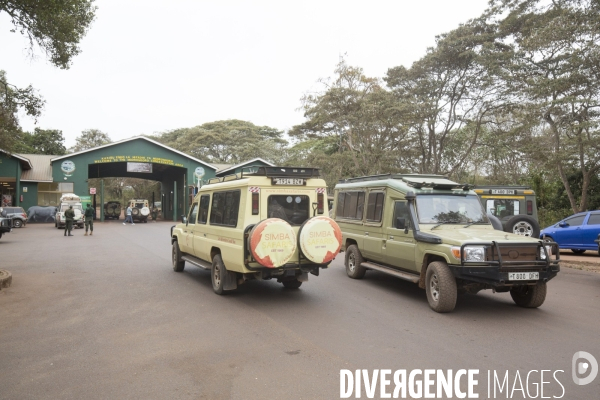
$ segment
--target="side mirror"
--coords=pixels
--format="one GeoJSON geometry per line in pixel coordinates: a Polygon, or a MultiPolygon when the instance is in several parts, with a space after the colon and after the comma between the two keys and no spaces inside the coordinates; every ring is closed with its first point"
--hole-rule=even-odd
{"type": "Polygon", "coordinates": [[[559,226],[564,228],[565,227],[569,226],[566,222],[562,221],[559,223],[559,226]]]}
{"type": "Polygon", "coordinates": [[[395,228],[401,230],[406,229],[406,222],[405,218],[397,217],[395,223],[395,228]]]}

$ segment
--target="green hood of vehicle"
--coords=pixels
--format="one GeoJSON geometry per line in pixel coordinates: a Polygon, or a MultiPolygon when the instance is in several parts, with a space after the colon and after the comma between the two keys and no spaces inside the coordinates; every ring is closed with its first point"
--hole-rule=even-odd
{"type": "Polygon", "coordinates": [[[514,243],[518,242],[537,243],[541,239],[532,238],[505,232],[493,229],[490,225],[472,225],[465,228],[463,223],[454,225],[448,225],[440,226],[432,230],[430,229],[435,225],[420,225],[421,232],[436,236],[442,239],[442,243],[453,245],[461,245],[466,243],[485,242],[483,243],[494,241],[500,243],[514,243]]]}

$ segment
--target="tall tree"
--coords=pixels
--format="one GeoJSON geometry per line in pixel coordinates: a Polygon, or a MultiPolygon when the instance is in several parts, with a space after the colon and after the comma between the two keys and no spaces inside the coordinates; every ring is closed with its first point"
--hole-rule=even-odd
{"type": "Polygon", "coordinates": [[[73,147],[68,150],[71,152],[77,152],[100,146],[111,143],[112,141],[109,136],[109,135],[97,129],[89,129],[83,131],[76,139],[76,143],[73,147]]]}
{"type": "Polygon", "coordinates": [[[490,24],[495,24],[498,37],[497,42],[510,51],[510,57],[502,67],[506,84],[520,99],[522,109],[527,110],[528,120],[523,125],[539,124],[538,147],[535,154],[539,161],[558,172],[573,212],[586,210],[588,206],[588,193],[592,179],[600,170],[600,3],[596,0],[554,0],[550,2],[539,0],[493,0],[486,16],[490,24]],[[574,168],[580,171],[582,179],[578,194],[569,179],[569,171],[574,168]]]}
{"type": "MultiPolygon", "coordinates": [[[[292,128],[288,134],[297,140],[308,141],[316,146],[315,150],[324,152],[323,154],[339,161],[334,169],[341,176],[353,176],[387,172],[401,168],[399,160],[406,159],[406,132],[399,118],[401,114],[395,109],[394,99],[389,92],[384,89],[379,79],[365,76],[361,68],[350,66],[342,59],[336,67],[334,78],[320,80],[323,90],[315,94],[307,94],[301,99],[304,111],[305,122],[292,128]]],[[[306,144],[294,146],[297,149],[306,149],[306,144]]],[[[317,165],[329,169],[331,165],[317,165]]],[[[319,157],[323,162],[328,158],[319,157]]]]}
{"type": "MultiPolygon", "coordinates": [[[[80,51],[78,45],[85,34],[94,18],[96,9],[91,0],[0,0],[0,13],[6,13],[9,17],[13,26],[12,32],[18,32],[26,36],[29,40],[29,50],[32,55],[36,44],[44,51],[51,62],[56,66],[63,69],[68,69],[73,59],[80,51]]],[[[15,143],[14,138],[20,128],[17,116],[19,111],[23,111],[28,115],[34,118],[40,117],[44,102],[31,86],[22,89],[10,84],[6,79],[5,72],[0,70],[0,147],[12,152],[15,143]]]]}
{"type": "Polygon", "coordinates": [[[257,126],[250,122],[238,120],[227,120],[208,123],[191,128],[183,128],[163,133],[153,138],[171,147],[184,152],[209,163],[232,164],[237,164],[254,158],[259,157],[271,162],[280,163],[285,157],[286,140],[282,138],[283,132],[267,126],[257,126]]]}

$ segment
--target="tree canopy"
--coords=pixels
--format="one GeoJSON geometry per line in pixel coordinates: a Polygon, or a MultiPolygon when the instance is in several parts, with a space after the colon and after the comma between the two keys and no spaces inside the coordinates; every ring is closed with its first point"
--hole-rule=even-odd
{"type": "Polygon", "coordinates": [[[109,135],[97,129],[88,129],[83,131],[76,139],[76,143],[73,147],[68,150],[71,152],[77,152],[100,146],[111,143],[112,141],[109,136],[109,135]]]}

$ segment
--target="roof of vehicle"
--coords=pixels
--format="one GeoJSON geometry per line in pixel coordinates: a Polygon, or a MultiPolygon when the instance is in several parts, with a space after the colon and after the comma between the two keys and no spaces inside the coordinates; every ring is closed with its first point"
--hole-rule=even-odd
{"type": "Polygon", "coordinates": [[[336,185],[336,189],[347,189],[367,187],[379,187],[384,186],[393,188],[404,193],[411,191],[417,194],[448,193],[449,191],[474,194],[470,189],[470,185],[456,183],[450,180],[445,176],[439,175],[411,174],[385,174],[381,175],[376,175],[353,178],[343,179],[336,185]]]}
{"type": "MultiPolygon", "coordinates": [[[[254,185],[261,186],[265,185],[264,178],[293,178],[306,179],[305,185],[285,185],[289,188],[292,187],[296,188],[310,186],[308,180],[312,178],[316,179],[320,177],[320,170],[317,168],[291,167],[272,167],[262,166],[258,167],[257,166],[245,168],[239,173],[209,179],[199,190],[204,191],[220,188],[247,186],[254,185]]],[[[316,182],[318,186],[323,186],[324,182],[320,179],[318,183],[316,182]]]]}

